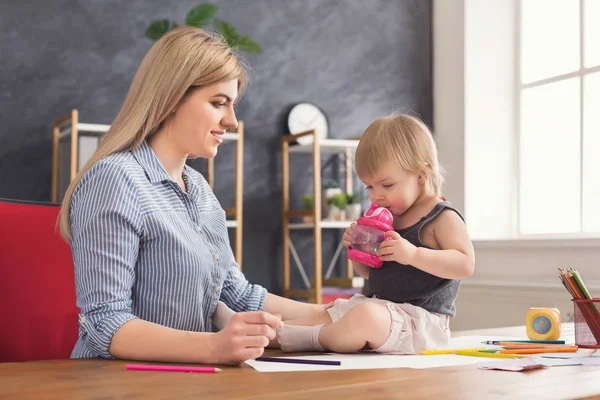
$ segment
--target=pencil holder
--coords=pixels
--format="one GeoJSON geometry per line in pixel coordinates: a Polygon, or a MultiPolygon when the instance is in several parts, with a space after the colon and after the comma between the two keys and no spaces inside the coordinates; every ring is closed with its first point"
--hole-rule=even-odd
{"type": "Polygon", "coordinates": [[[575,344],[582,348],[600,348],[600,298],[595,298],[593,299],[572,299],[574,307],[575,344]]]}

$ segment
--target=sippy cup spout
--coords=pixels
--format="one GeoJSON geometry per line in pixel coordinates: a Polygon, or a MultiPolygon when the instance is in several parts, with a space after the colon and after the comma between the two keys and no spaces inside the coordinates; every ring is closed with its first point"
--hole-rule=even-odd
{"type": "Polygon", "coordinates": [[[391,213],[386,207],[380,207],[374,203],[365,211],[364,215],[357,221],[357,225],[363,225],[372,227],[380,230],[385,232],[393,230],[393,217],[391,213]]]}

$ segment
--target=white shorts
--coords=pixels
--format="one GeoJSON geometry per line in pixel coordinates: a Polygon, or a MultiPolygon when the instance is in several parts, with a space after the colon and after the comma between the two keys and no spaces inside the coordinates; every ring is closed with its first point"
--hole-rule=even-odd
{"type": "Polygon", "coordinates": [[[449,317],[443,314],[431,313],[422,308],[406,303],[399,304],[376,298],[367,297],[361,294],[356,294],[350,299],[337,299],[328,306],[327,310],[333,322],[338,321],[350,310],[357,305],[369,302],[374,302],[386,307],[390,313],[391,319],[390,334],[384,345],[372,351],[385,354],[414,354],[421,351],[435,349],[447,345],[450,336],[449,317]]]}

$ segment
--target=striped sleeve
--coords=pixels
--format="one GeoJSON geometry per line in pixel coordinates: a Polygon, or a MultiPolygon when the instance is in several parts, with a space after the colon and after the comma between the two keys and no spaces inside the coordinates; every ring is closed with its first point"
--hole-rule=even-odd
{"type": "Polygon", "coordinates": [[[233,262],[229,267],[220,298],[226,305],[236,312],[251,311],[263,310],[266,296],[266,289],[259,285],[249,283],[239,268],[238,264],[233,262]]]}
{"type": "Polygon", "coordinates": [[[77,297],[77,305],[81,311],[79,320],[80,328],[80,337],[88,352],[97,357],[113,359],[109,349],[113,335],[126,322],[137,317],[132,314],[132,289],[135,279],[135,268],[142,231],[142,222],[134,183],[120,164],[101,161],[89,170],[80,182],[73,196],[70,215],[73,238],[71,244],[75,269],[75,282],[77,297]]]}

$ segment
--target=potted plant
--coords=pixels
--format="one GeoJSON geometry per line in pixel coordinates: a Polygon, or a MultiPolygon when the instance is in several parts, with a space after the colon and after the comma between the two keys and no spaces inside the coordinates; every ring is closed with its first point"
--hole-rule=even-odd
{"type": "Polygon", "coordinates": [[[305,194],[304,196],[303,194],[302,202],[303,210],[312,212],[311,213],[311,215],[307,215],[303,216],[303,222],[307,223],[309,222],[313,222],[314,220],[314,215],[312,214],[313,208],[313,195],[311,194],[305,194]]]}
{"type": "Polygon", "coordinates": [[[345,220],[345,211],[347,203],[346,193],[340,193],[328,199],[329,205],[329,219],[331,220],[340,221],[345,220]]]}
{"type": "Polygon", "coordinates": [[[324,186],[323,195],[323,214],[328,216],[329,212],[329,205],[332,203],[331,199],[338,195],[343,193],[337,181],[333,180],[329,180],[324,186]]]}
{"type": "MultiPolygon", "coordinates": [[[[185,25],[202,28],[206,28],[210,25],[214,30],[218,31],[222,39],[226,42],[229,47],[242,51],[253,53],[260,53],[262,50],[259,44],[248,36],[239,34],[234,26],[229,23],[219,19],[214,18],[219,10],[219,6],[209,2],[202,2],[191,9],[187,14],[185,20],[185,25]]],[[[160,19],[150,23],[145,32],[145,36],[152,40],[156,41],[166,33],[180,25],[168,19],[160,19]]]]}
{"type": "Polygon", "coordinates": [[[357,194],[346,193],[346,198],[347,204],[345,209],[346,211],[346,218],[351,221],[357,221],[361,216],[362,212],[361,203],[360,205],[361,196],[357,194]]]}

